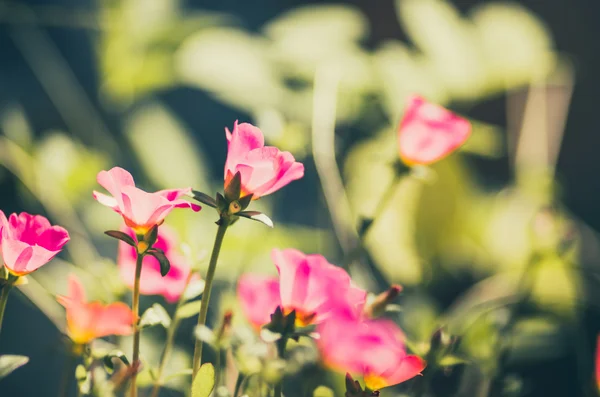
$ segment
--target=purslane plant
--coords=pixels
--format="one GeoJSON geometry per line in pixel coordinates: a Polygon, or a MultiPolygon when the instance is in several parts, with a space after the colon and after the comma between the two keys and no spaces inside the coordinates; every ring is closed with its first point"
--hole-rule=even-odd
{"type": "MultiPolygon", "coordinates": [[[[221,246],[227,229],[242,217],[274,226],[266,215],[247,209],[253,201],[273,193],[304,175],[304,167],[290,153],[265,145],[263,133],[253,125],[236,121],[233,130],[224,129],[228,145],[224,171],[224,190],[215,197],[189,188],[166,190],[150,193],[136,187],[132,175],[120,167],[98,173],[97,180],[111,195],[94,191],[94,198],[122,216],[125,226],[119,230],[109,230],[106,234],[119,240],[118,265],[122,280],[133,292],[131,309],[123,303],[104,304],[87,301],[82,285],[74,275],[69,277],[69,294],[58,298],[67,311],[67,334],[76,346],[88,346],[92,340],[106,336],[134,334],[132,363],[120,356],[127,365],[131,396],[137,396],[136,374],[141,368],[139,294],[162,295],[168,303],[177,303],[174,316],[167,328],[167,340],[152,393],[156,397],[162,384],[162,371],[168,363],[180,312],[186,300],[186,289],[200,278],[176,249],[173,234],[162,222],[174,208],[187,208],[197,212],[200,206],[183,199],[187,195],[217,210],[218,226],[199,309],[198,329],[205,327],[211,292],[221,246]]],[[[287,341],[314,337],[323,366],[348,374],[346,396],[377,396],[380,389],[403,382],[420,374],[426,366],[425,360],[407,352],[405,335],[394,322],[379,317],[402,289],[395,285],[369,302],[366,291],[355,285],[347,271],[330,263],[321,255],[304,253],[294,249],[273,249],[271,257],[278,276],[243,274],[238,281],[237,292],[244,314],[258,335],[265,329],[270,333],[280,359],[285,361],[287,341]],[[352,376],[362,376],[365,390],[352,376]]],[[[399,159],[408,167],[429,165],[449,155],[465,142],[472,130],[468,121],[420,97],[412,96],[398,130],[399,159]]],[[[8,219],[0,211],[0,245],[6,273],[2,283],[2,299],[0,303],[0,324],[9,289],[21,277],[35,270],[52,259],[70,238],[67,231],[58,226],[51,226],[46,218],[27,214],[13,215],[8,219]]],[[[194,350],[192,376],[193,386],[202,361],[203,338],[198,338],[194,350]]],[[[282,396],[282,383],[280,378],[272,384],[274,397],[282,396]]],[[[240,375],[235,391],[243,394],[244,386],[240,375]]],[[[225,323],[231,326],[230,312],[225,323]]],[[[224,339],[220,330],[218,340],[224,339]]]]}

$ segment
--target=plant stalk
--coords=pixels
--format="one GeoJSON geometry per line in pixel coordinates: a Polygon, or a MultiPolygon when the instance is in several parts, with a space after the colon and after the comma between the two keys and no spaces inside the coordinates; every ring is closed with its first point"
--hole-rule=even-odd
{"type": "Polygon", "coordinates": [[[136,319],[136,325],[134,329],[133,354],[132,359],[132,366],[134,366],[134,370],[131,376],[130,397],[137,397],[137,387],[136,383],[139,364],[140,331],[139,324],[139,306],[140,286],[140,282],[143,260],[144,254],[137,253],[133,295],[132,310],[136,319]]]}
{"type": "Polygon", "coordinates": [[[0,332],[1,332],[3,321],[5,310],[7,303],[10,290],[14,283],[9,280],[3,287],[0,296],[0,332]]]}
{"type": "MultiPolygon", "coordinates": [[[[198,319],[198,326],[204,326],[206,323],[209,302],[219,254],[224,239],[225,233],[229,224],[228,220],[223,217],[221,217],[216,235],[207,273],[205,281],[205,288],[201,300],[201,307],[198,319]]],[[[195,377],[201,365],[203,341],[196,339],[193,360],[193,377],[195,377]]]]}

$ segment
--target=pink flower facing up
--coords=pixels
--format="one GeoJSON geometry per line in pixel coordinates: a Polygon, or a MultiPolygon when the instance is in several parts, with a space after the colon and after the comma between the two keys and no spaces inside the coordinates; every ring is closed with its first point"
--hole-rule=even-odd
{"type": "Polygon", "coordinates": [[[427,102],[424,98],[417,96],[410,96],[406,110],[398,131],[399,153],[402,161],[408,165],[426,165],[436,162],[450,154],[464,143],[471,134],[471,125],[467,120],[438,105],[427,102]]]}
{"type": "Polygon", "coordinates": [[[38,215],[33,215],[23,212],[18,215],[14,213],[7,219],[4,213],[0,210],[0,226],[1,230],[0,245],[5,266],[10,273],[15,276],[24,276],[36,270],[48,262],[57,255],[69,240],[69,235],[66,229],[59,226],[52,226],[46,217],[38,215]]]}
{"type": "Polygon", "coordinates": [[[136,320],[135,316],[128,306],[121,302],[104,305],[99,302],[87,302],[84,289],[81,283],[75,275],[71,274],[68,280],[69,288],[69,292],[68,296],[58,296],[57,299],[66,309],[67,322],[67,335],[77,344],[86,344],[90,342],[94,339],[104,337],[110,335],[127,335],[133,332],[133,325],[136,320]]]}
{"type": "Polygon", "coordinates": [[[264,137],[260,129],[248,123],[238,124],[236,120],[232,133],[225,127],[228,144],[228,151],[225,166],[225,188],[238,171],[241,176],[241,197],[253,193],[253,200],[272,193],[293,181],[302,178],[304,174],[304,165],[296,161],[290,152],[283,152],[275,147],[264,146],[264,137]]]}
{"type": "Polygon", "coordinates": [[[282,309],[286,314],[294,310],[296,311],[296,326],[305,326],[312,323],[318,323],[326,319],[332,310],[342,305],[347,306],[349,310],[357,315],[362,312],[366,299],[366,292],[354,286],[349,275],[342,269],[329,263],[323,256],[314,254],[308,255],[294,249],[279,250],[275,248],[272,252],[272,259],[279,273],[280,295],[282,309]]]}
{"type": "Polygon", "coordinates": [[[245,274],[240,277],[238,284],[237,292],[243,312],[250,323],[257,329],[270,322],[270,316],[281,303],[279,281],[277,277],[254,274],[245,274]]]}
{"type": "Polygon", "coordinates": [[[190,208],[197,212],[202,207],[179,198],[191,192],[191,188],[164,190],[152,193],[146,192],[136,187],[133,178],[130,173],[120,167],[115,167],[108,171],[102,171],[97,174],[97,182],[106,189],[112,196],[105,195],[96,191],[93,192],[94,198],[102,204],[111,208],[122,216],[127,226],[134,230],[135,234],[142,235],[154,226],[162,224],[166,216],[175,208],[190,208]]]}
{"type": "MultiPolygon", "coordinates": [[[[162,295],[170,303],[174,303],[179,299],[185,288],[187,279],[191,271],[191,267],[183,256],[176,249],[177,240],[174,231],[164,225],[158,229],[158,238],[152,247],[162,250],[170,263],[170,271],[162,278],[159,261],[153,255],[144,255],[140,281],[140,293],[144,295],[162,295]]],[[[135,248],[120,240],[117,260],[121,277],[124,282],[129,288],[133,288],[134,284],[137,253],[135,248]]],[[[132,230],[125,229],[121,230],[135,240],[135,235],[132,230]]],[[[197,282],[200,276],[194,274],[189,283],[197,282]]]]}
{"type": "Polygon", "coordinates": [[[420,374],[426,365],[425,361],[415,355],[407,355],[403,341],[404,335],[394,322],[385,319],[373,320],[361,320],[352,312],[343,308],[335,311],[324,323],[318,325],[317,332],[321,335],[317,342],[323,361],[328,367],[341,372],[348,372],[363,376],[366,386],[372,390],[376,390],[401,383],[420,374]]]}

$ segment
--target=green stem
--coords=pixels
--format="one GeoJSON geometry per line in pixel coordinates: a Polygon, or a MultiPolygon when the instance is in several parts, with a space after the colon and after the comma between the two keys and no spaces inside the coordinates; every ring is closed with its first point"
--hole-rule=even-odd
{"type": "Polygon", "coordinates": [[[9,281],[3,286],[1,294],[0,297],[0,331],[1,333],[2,326],[5,310],[7,303],[10,290],[13,286],[13,282],[9,281]]]}
{"type": "MultiPolygon", "coordinates": [[[[281,359],[285,359],[285,352],[287,341],[287,337],[283,336],[282,338],[277,341],[277,348],[278,354],[281,359]]],[[[283,379],[282,379],[275,385],[274,390],[274,392],[273,397],[282,397],[283,379]]]]}
{"type": "MultiPolygon", "coordinates": [[[[134,366],[134,370],[131,376],[130,397],[137,397],[137,387],[136,382],[139,365],[140,330],[137,322],[134,331],[132,366],[134,366]]],[[[139,323],[139,311],[140,281],[144,254],[137,253],[136,265],[133,296],[132,309],[136,319],[139,323]]]]}
{"type": "Polygon", "coordinates": [[[233,395],[232,397],[238,397],[241,387],[243,383],[244,377],[242,373],[240,372],[239,372],[237,377],[233,395]]]}
{"type": "MultiPolygon", "coordinates": [[[[198,326],[204,326],[206,323],[209,302],[211,293],[212,285],[215,274],[218,258],[227,227],[229,226],[229,222],[223,217],[221,217],[214,244],[205,281],[205,288],[201,300],[201,307],[198,319],[198,326]]],[[[195,377],[200,367],[202,354],[203,342],[200,340],[196,340],[195,345],[193,361],[193,377],[195,377]]]]}
{"type": "Polygon", "coordinates": [[[68,397],[69,393],[69,388],[71,380],[72,381],[75,369],[75,365],[77,361],[77,357],[73,351],[68,351],[67,357],[65,357],[65,362],[60,386],[58,395],[64,397],[68,397]]]}

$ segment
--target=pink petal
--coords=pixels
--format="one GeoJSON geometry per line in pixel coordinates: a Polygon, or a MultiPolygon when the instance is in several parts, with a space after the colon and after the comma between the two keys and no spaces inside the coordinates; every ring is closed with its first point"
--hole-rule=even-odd
{"type": "Polygon", "coordinates": [[[177,199],[190,193],[192,189],[189,186],[188,188],[174,189],[161,190],[156,192],[156,194],[157,194],[164,197],[169,201],[173,201],[177,199]]]}
{"type": "Polygon", "coordinates": [[[420,374],[424,370],[426,366],[426,362],[422,359],[414,355],[408,355],[401,360],[400,365],[390,368],[391,373],[385,374],[385,378],[387,382],[390,386],[398,384],[406,381],[420,374]]]}
{"type": "Polygon", "coordinates": [[[95,321],[95,337],[98,338],[110,335],[126,335],[131,334],[133,330],[132,326],[135,322],[135,315],[127,305],[121,302],[117,302],[104,307],[103,307],[95,321]]]}
{"type": "Polygon", "coordinates": [[[234,174],[237,164],[243,164],[246,155],[250,151],[264,146],[264,137],[259,128],[247,123],[243,123],[238,125],[236,120],[232,133],[226,128],[226,135],[228,139],[228,152],[225,167],[225,177],[228,170],[234,174]]]}
{"type": "Polygon", "coordinates": [[[119,205],[119,204],[115,198],[96,191],[93,191],[93,197],[100,203],[116,211],[116,212],[120,212],[119,205]]]}
{"type": "Polygon", "coordinates": [[[135,186],[135,184],[132,175],[127,171],[119,167],[114,167],[108,171],[100,171],[97,176],[97,182],[107,190],[115,199],[119,207],[122,207],[121,196],[121,192],[125,186],[135,186]]]}
{"type": "Polygon", "coordinates": [[[37,240],[37,245],[38,245],[50,251],[60,251],[64,246],[70,239],[69,234],[67,230],[59,226],[52,226],[44,231],[37,240]]]}
{"type": "Polygon", "coordinates": [[[172,208],[171,203],[164,197],[159,194],[149,193],[135,187],[129,186],[125,186],[121,194],[123,203],[123,215],[131,224],[127,225],[133,227],[137,226],[144,227],[150,227],[162,220],[172,208]]]}
{"type": "Polygon", "coordinates": [[[248,320],[257,328],[262,326],[270,321],[270,316],[280,304],[279,282],[277,278],[269,276],[250,274],[245,274],[240,277],[238,284],[237,294],[244,313],[248,320]]]}
{"type": "Polygon", "coordinates": [[[458,116],[438,105],[433,104],[418,96],[409,97],[407,108],[399,129],[399,143],[400,157],[408,164],[419,164],[426,165],[438,161],[451,153],[463,144],[468,138],[471,132],[471,126],[468,120],[458,116]]]}

